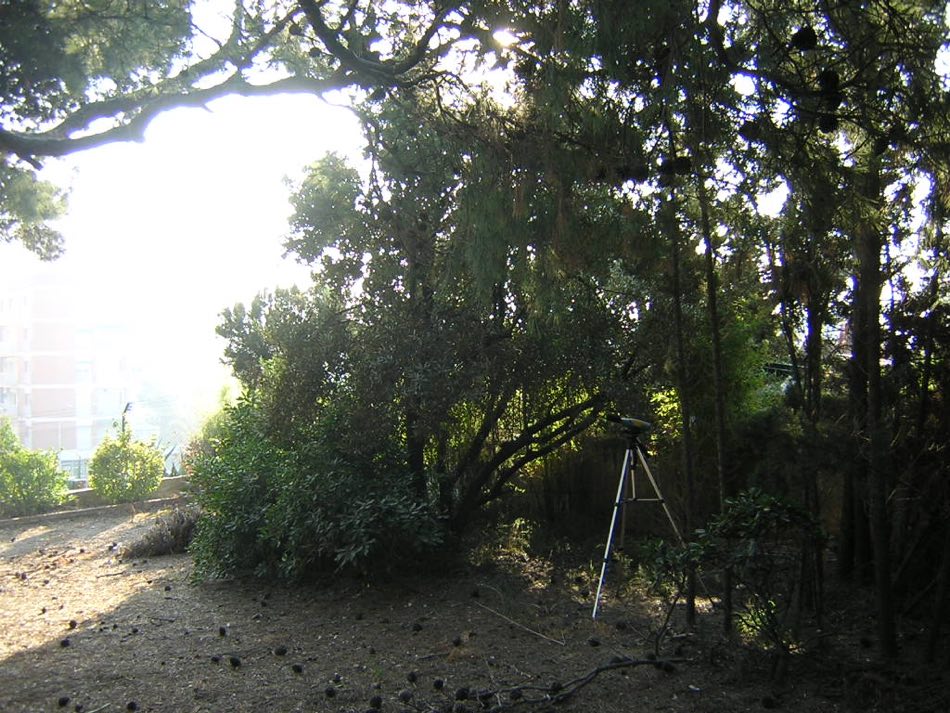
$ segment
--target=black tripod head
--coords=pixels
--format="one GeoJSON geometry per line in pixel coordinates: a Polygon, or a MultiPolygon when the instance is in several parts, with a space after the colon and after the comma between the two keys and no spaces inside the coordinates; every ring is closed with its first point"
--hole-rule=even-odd
{"type": "Polygon", "coordinates": [[[632,439],[638,438],[638,436],[651,430],[652,426],[649,422],[640,419],[629,417],[625,417],[615,414],[610,414],[606,416],[607,421],[621,426],[625,435],[632,439]]]}

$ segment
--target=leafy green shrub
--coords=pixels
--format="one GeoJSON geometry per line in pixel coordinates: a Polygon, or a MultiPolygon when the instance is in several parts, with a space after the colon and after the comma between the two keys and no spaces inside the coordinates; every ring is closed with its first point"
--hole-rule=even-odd
{"type": "Polygon", "coordinates": [[[635,555],[637,562],[637,575],[650,593],[666,600],[677,601],[685,592],[687,581],[687,573],[690,567],[697,567],[701,551],[694,542],[686,545],[674,544],[660,538],[650,538],[641,542],[635,555]]]}
{"type": "Polygon", "coordinates": [[[23,448],[18,442],[7,420],[0,420],[0,517],[14,517],[48,511],[63,502],[67,491],[67,474],[60,469],[55,453],[33,451],[23,448]]]}
{"type": "Polygon", "coordinates": [[[814,548],[821,540],[822,534],[814,519],[801,507],[752,487],[728,500],[722,513],[714,518],[706,529],[695,531],[693,540],[684,544],[673,544],[660,540],[649,540],[642,543],[638,555],[638,575],[649,591],[666,602],[666,617],[655,634],[658,644],[665,634],[673,609],[684,594],[689,569],[710,573],[731,570],[737,595],[735,617],[737,630],[746,643],[772,654],[777,665],[797,647],[796,631],[799,627],[801,607],[801,568],[803,548],[814,548]]]}
{"type": "Polygon", "coordinates": [[[197,433],[193,435],[183,450],[181,464],[182,472],[190,476],[193,472],[192,464],[203,457],[207,458],[213,455],[213,443],[223,435],[227,416],[227,403],[223,394],[219,410],[205,418],[197,433]]]}
{"type": "Polygon", "coordinates": [[[704,563],[722,569],[731,569],[741,595],[739,608],[736,613],[737,628],[748,640],[781,655],[789,653],[794,644],[792,640],[799,605],[801,568],[803,548],[811,548],[821,540],[822,534],[815,520],[801,507],[755,488],[751,488],[726,501],[726,507],[707,529],[698,533],[704,563]]]}
{"type": "Polygon", "coordinates": [[[128,430],[122,429],[116,438],[107,436],[94,453],[89,466],[91,488],[111,503],[130,502],[143,499],[155,491],[159,486],[164,473],[164,460],[161,453],[154,445],[138,441],[133,441],[128,430]]]}
{"type": "Polygon", "coordinates": [[[333,569],[350,569],[373,572],[397,567],[441,543],[441,530],[425,504],[411,497],[407,479],[384,463],[357,463],[354,454],[338,453],[339,440],[333,431],[332,419],[325,419],[302,438],[278,441],[269,434],[267,416],[252,403],[246,400],[225,409],[225,417],[209,448],[195,449],[190,465],[196,501],[202,512],[191,548],[198,576],[225,576],[242,573],[298,579],[333,569]]]}
{"type": "Polygon", "coordinates": [[[224,576],[238,572],[254,571],[260,563],[272,561],[276,556],[262,535],[267,507],[268,482],[274,480],[285,459],[285,454],[267,437],[262,420],[253,408],[240,404],[234,407],[226,407],[213,437],[193,448],[189,447],[188,469],[195,499],[202,513],[197,524],[191,548],[196,564],[196,572],[202,576],[224,576]]]}
{"type": "Polygon", "coordinates": [[[636,562],[636,573],[634,581],[662,602],[663,617],[658,620],[649,637],[653,641],[654,655],[659,655],[661,646],[670,632],[671,621],[676,608],[686,595],[689,573],[698,570],[702,555],[702,546],[695,542],[681,543],[673,543],[657,538],[642,541],[633,556],[636,562]]]}

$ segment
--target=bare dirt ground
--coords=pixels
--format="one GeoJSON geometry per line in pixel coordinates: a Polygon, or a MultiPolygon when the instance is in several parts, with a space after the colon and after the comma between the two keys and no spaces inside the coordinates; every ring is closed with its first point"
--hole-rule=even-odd
{"type": "MultiPolygon", "coordinates": [[[[659,711],[673,713],[725,713],[779,708],[789,711],[899,710],[874,687],[871,696],[855,696],[853,674],[814,670],[776,692],[770,689],[756,663],[719,639],[710,620],[707,632],[670,637],[659,655],[676,663],[632,665],[647,655],[659,612],[653,602],[608,598],[596,623],[590,616],[596,571],[591,565],[566,567],[547,560],[512,557],[494,563],[396,580],[380,586],[342,578],[304,587],[241,581],[193,583],[191,561],[185,554],[127,561],[119,557],[123,546],[143,534],[156,515],[124,509],[43,520],[0,522],[0,711],[76,711],[80,713],[131,711],[425,711],[540,710],[564,695],[558,711],[659,711]],[[577,680],[597,672],[587,686],[577,680]]],[[[933,711],[945,711],[946,700],[937,695],[933,711]]]]}

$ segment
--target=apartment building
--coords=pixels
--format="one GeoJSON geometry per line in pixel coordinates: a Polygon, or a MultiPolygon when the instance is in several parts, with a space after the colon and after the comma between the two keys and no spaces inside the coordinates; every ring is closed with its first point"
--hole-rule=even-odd
{"type": "Polygon", "coordinates": [[[98,324],[83,301],[82,285],[53,268],[26,275],[5,278],[0,287],[0,414],[11,421],[23,445],[32,449],[57,451],[65,467],[73,469],[75,478],[85,478],[79,464],[86,461],[123,411],[132,396],[128,385],[132,382],[129,366],[126,362],[123,329],[98,324]]]}

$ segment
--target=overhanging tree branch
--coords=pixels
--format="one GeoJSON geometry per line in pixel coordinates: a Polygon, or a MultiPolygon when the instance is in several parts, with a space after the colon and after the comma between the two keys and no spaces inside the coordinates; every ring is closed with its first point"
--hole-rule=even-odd
{"type": "MultiPolygon", "coordinates": [[[[550,454],[590,428],[599,416],[601,412],[600,404],[595,405],[591,403],[589,412],[581,418],[574,417],[550,434],[546,442],[539,448],[529,447],[527,451],[503,469],[499,469],[491,487],[478,502],[479,508],[503,495],[504,486],[525,466],[550,454]]],[[[536,444],[541,439],[536,439],[536,444]]]]}
{"type": "Polygon", "coordinates": [[[500,394],[494,404],[489,408],[484,417],[478,431],[472,439],[468,448],[456,468],[456,479],[461,478],[472,466],[476,461],[490,434],[507,407],[514,393],[514,389],[510,388],[500,394]]]}
{"type": "Polygon", "coordinates": [[[376,82],[391,84],[395,82],[396,75],[393,68],[382,62],[373,61],[356,53],[341,42],[338,32],[329,27],[324,20],[322,12],[321,3],[314,0],[300,0],[299,4],[303,11],[309,23],[329,54],[333,55],[347,69],[359,75],[372,78],[376,82]]]}
{"type": "MultiPolygon", "coordinates": [[[[587,429],[593,423],[605,401],[604,396],[597,394],[570,406],[558,410],[538,420],[526,428],[516,437],[501,444],[490,459],[480,465],[474,474],[466,478],[471,468],[457,467],[457,480],[463,484],[463,491],[455,504],[455,519],[463,519],[471,512],[499,496],[504,485],[524,466],[550,453],[587,429]],[[514,462],[505,467],[505,463],[513,458],[514,462]],[[487,492],[483,492],[490,483],[492,488],[487,492]]],[[[477,445],[473,442],[468,452],[479,454],[487,437],[477,445]]],[[[489,432],[500,417],[500,413],[488,428],[489,432]]]]}
{"type": "Polygon", "coordinates": [[[71,137],[63,137],[56,131],[29,133],[0,130],[0,151],[28,160],[37,157],[59,157],[115,142],[132,141],[141,141],[148,126],[158,115],[173,108],[204,107],[211,101],[230,95],[250,97],[274,95],[284,93],[302,93],[319,94],[345,86],[348,82],[337,73],[324,79],[312,79],[301,77],[289,77],[266,84],[253,84],[240,74],[234,74],[223,82],[208,88],[158,96],[140,103],[136,115],[123,123],[97,133],[71,137]]]}
{"type": "Polygon", "coordinates": [[[355,51],[341,41],[339,32],[328,26],[323,17],[322,3],[317,0],[300,0],[299,4],[312,28],[328,52],[338,60],[342,66],[374,84],[389,86],[399,83],[401,78],[421,63],[429,53],[429,44],[440,28],[448,14],[457,8],[448,3],[435,11],[433,18],[420,37],[414,44],[404,59],[397,61],[377,61],[355,51]]]}
{"type": "Polygon", "coordinates": [[[497,470],[504,463],[522,450],[545,444],[557,439],[566,433],[574,436],[572,425],[574,419],[589,409],[595,409],[604,399],[600,396],[592,396],[581,402],[555,412],[539,420],[524,430],[515,438],[501,444],[493,458],[485,464],[485,468],[491,472],[497,470]],[[549,431],[555,424],[561,424],[549,431]]]}
{"type": "Polygon", "coordinates": [[[399,61],[374,61],[358,54],[341,42],[339,34],[327,25],[322,16],[322,4],[316,0],[303,0],[261,32],[247,38],[247,12],[242,3],[236,0],[229,36],[210,57],[195,62],[174,75],[147,86],[102,99],[82,103],[50,128],[34,131],[6,127],[0,128],[0,153],[15,157],[38,168],[43,157],[59,157],[114,142],[141,141],[148,124],[160,114],[173,108],[203,106],[208,102],[226,95],[257,96],[290,92],[322,93],[351,86],[354,82],[393,86],[424,61],[430,53],[429,44],[455,6],[447,5],[436,10],[430,23],[399,61]],[[302,11],[329,55],[340,62],[339,68],[317,79],[297,75],[268,83],[254,84],[244,75],[302,11]],[[230,76],[209,86],[195,86],[228,71],[230,76]],[[110,122],[108,128],[98,129],[99,122],[110,122]]]}
{"type": "Polygon", "coordinates": [[[244,47],[241,42],[246,14],[240,2],[236,2],[230,35],[214,54],[185,67],[177,74],[142,88],[104,99],[87,102],[69,113],[58,123],[43,131],[24,131],[0,128],[0,151],[13,155],[36,166],[38,158],[62,156],[113,142],[140,141],[149,123],[161,113],[177,107],[201,106],[214,99],[230,94],[247,96],[288,92],[320,92],[345,86],[342,76],[334,75],[320,82],[298,78],[283,79],[268,84],[254,85],[241,75],[272,43],[300,10],[295,9],[275,21],[272,27],[244,47]],[[233,74],[211,86],[195,88],[196,83],[228,70],[229,66],[233,74]],[[102,121],[114,122],[110,128],[94,130],[93,125],[102,121]]]}

